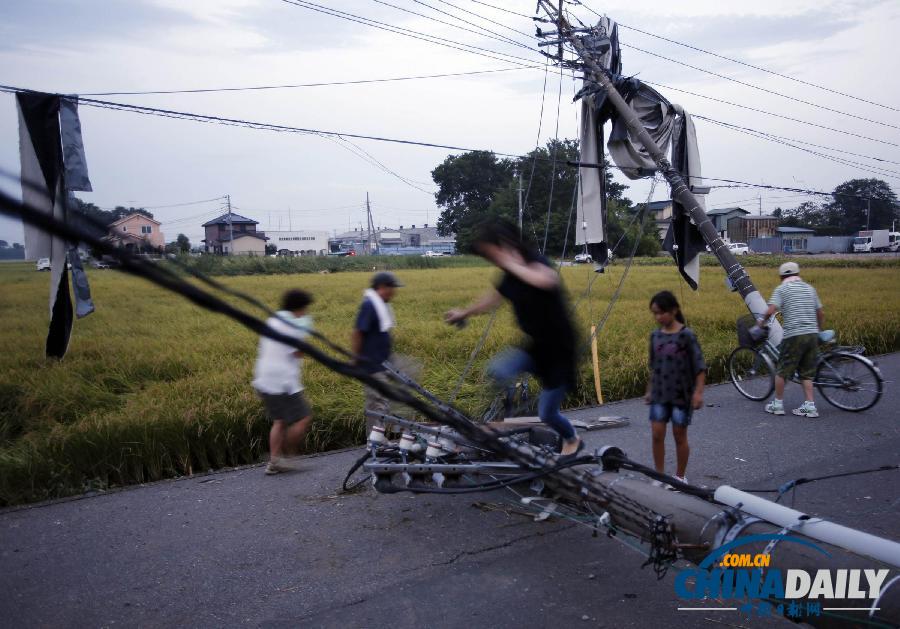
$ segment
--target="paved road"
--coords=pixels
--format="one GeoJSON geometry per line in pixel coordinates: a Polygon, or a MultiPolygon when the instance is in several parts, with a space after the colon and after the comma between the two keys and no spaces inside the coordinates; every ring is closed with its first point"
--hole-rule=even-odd
{"type": "MultiPolygon", "coordinates": [[[[266,478],[258,467],[170,481],[84,499],[0,512],[0,624],[19,627],[161,626],[360,627],[535,627],[558,626],[613,627],[748,625],[710,612],[678,612],[671,575],[659,582],[632,549],[563,520],[537,523],[511,509],[504,494],[454,496],[336,495],[336,488],[358,451],[306,458],[301,472],[266,478]],[[478,502],[507,509],[479,509],[478,502]]],[[[743,400],[729,384],[708,388],[708,407],[697,414],[690,435],[693,450],[689,478],[706,485],[773,486],[789,479],[897,463],[900,444],[898,420],[900,353],[879,359],[889,388],[877,408],[861,414],[842,413],[820,402],[820,420],[766,416],[760,404],[743,400]]],[[[798,489],[795,507],[894,540],[900,538],[900,486],[896,471],[818,482],[798,489]]],[[[609,404],[601,414],[631,417],[630,427],[587,433],[590,446],[613,442],[637,460],[650,461],[649,432],[640,400],[609,404]]],[[[798,402],[798,386],[788,389],[787,407],[798,402]]],[[[786,621],[770,620],[765,625],[788,627],[786,621]]],[[[602,411],[585,409],[571,414],[595,415],[602,411]]]]}

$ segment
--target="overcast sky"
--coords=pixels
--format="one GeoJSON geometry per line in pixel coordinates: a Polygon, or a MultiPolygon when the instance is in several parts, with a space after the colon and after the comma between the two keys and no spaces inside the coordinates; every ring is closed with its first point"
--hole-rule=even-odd
{"type": "MultiPolygon", "coordinates": [[[[21,0],[4,3],[0,34],[0,84],[78,94],[345,81],[511,68],[510,64],[360,25],[274,0],[21,0]]],[[[434,204],[430,171],[448,155],[447,150],[359,140],[353,142],[403,179],[352,153],[359,150],[332,138],[213,125],[82,106],[81,113],[86,151],[94,192],[78,196],[97,205],[167,206],[230,195],[237,212],[259,221],[261,229],[298,228],[341,230],[364,224],[366,192],[370,194],[376,225],[435,224],[439,211],[434,204]]],[[[863,139],[661,88],[664,95],[695,114],[864,156],[813,150],[898,173],[879,175],[697,120],[704,176],[824,190],[856,177],[880,177],[897,189],[900,165],[871,158],[900,162],[900,113],[817,89],[622,28],[624,74],[883,141],[863,139]],[[654,57],[633,46],[754,85],[885,124],[879,124],[820,109],[654,57]]],[[[107,96],[107,100],[315,129],[407,139],[520,154],[535,147],[545,71],[533,68],[469,76],[368,84],[203,94],[107,96]]],[[[587,5],[624,24],[900,109],[895,47],[900,25],[900,3],[888,1],[762,0],[752,3],[690,0],[665,4],[648,0],[585,0],[587,5]]],[[[521,57],[543,67],[532,38],[510,31],[533,32],[531,20],[466,0],[389,0],[391,4],[475,30],[435,9],[466,19],[532,46],[526,49],[442,24],[369,0],[330,0],[329,7],[410,29],[521,57]],[[499,23],[484,22],[460,7],[499,23]]],[[[153,210],[168,240],[183,232],[195,242],[202,237],[201,223],[219,214],[222,200],[153,210]]],[[[766,212],[778,206],[794,207],[805,198],[774,191],[717,188],[710,196],[708,206],[739,205],[766,212]]],[[[0,94],[0,169],[17,174],[19,169],[17,118],[12,94],[0,94]]],[[[563,76],[558,126],[560,137],[576,136],[575,82],[563,76]]],[[[551,66],[545,96],[541,143],[555,135],[560,75],[551,66]]],[[[22,242],[20,223],[0,217],[0,240],[22,242]]],[[[531,16],[535,0],[487,0],[492,4],[531,16]]],[[[629,182],[631,200],[646,201],[647,181],[629,182]]],[[[597,20],[583,5],[570,10],[584,22],[597,20]]],[[[0,180],[0,186],[19,195],[18,186],[0,180]]],[[[667,189],[658,185],[655,198],[665,198],[667,189]]]]}

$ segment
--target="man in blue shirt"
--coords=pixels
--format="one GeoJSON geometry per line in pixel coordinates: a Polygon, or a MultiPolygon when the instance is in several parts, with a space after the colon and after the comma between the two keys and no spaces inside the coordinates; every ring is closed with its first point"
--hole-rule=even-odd
{"type": "MultiPolygon", "coordinates": [[[[388,272],[379,272],[372,277],[371,288],[364,291],[364,298],[359,309],[351,339],[351,348],[358,358],[358,365],[382,381],[387,382],[383,364],[391,357],[392,343],[390,331],[396,324],[393,311],[389,304],[401,284],[393,274],[388,272]]],[[[366,398],[365,407],[368,411],[386,414],[390,412],[389,400],[370,387],[365,387],[366,398]]],[[[366,417],[367,435],[370,434],[375,421],[366,417]]]]}

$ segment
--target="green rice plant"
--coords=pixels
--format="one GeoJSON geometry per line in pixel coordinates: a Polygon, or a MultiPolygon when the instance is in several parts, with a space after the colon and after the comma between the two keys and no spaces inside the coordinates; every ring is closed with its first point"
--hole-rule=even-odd
{"type": "MultiPolygon", "coordinates": [[[[0,506],[173,477],[258,461],[266,455],[268,425],[260,402],[250,386],[258,338],[226,317],[204,311],[174,294],[117,271],[88,269],[97,312],[75,323],[69,354],[59,362],[42,357],[48,320],[47,275],[35,272],[32,263],[0,264],[0,406],[0,506]]],[[[444,311],[474,300],[498,278],[496,271],[474,259],[461,268],[397,269],[404,284],[393,303],[399,324],[394,334],[397,351],[417,358],[423,365],[421,382],[445,399],[460,385],[455,404],[467,413],[480,414],[492,398],[484,376],[489,357],[520,338],[510,309],[504,306],[464,382],[458,380],[489,319],[480,317],[461,330],[441,322],[444,311]]],[[[667,259],[636,263],[598,339],[600,371],[605,401],[641,395],[646,385],[647,339],[655,324],[648,310],[649,299],[657,290],[672,289],[680,299],[688,322],[701,339],[711,383],[725,379],[724,363],[736,343],[735,320],[745,311],[740,299],[724,287],[723,272],[716,266],[703,265],[700,291],[689,291],[667,259]]],[[[900,277],[897,263],[868,264],[856,267],[802,262],[803,276],[816,287],[825,305],[827,325],[837,330],[841,343],[863,344],[871,354],[900,350],[900,277]]],[[[221,281],[276,308],[282,292],[293,287],[308,289],[316,299],[310,310],[320,331],[347,347],[358,305],[371,275],[371,268],[322,274],[291,266],[307,259],[268,258],[234,264],[286,265],[277,273],[265,265],[259,274],[234,273],[221,281]]],[[[323,451],[360,443],[364,437],[362,386],[306,359],[303,379],[315,419],[307,444],[308,451],[323,451]]],[[[591,323],[601,320],[623,270],[616,264],[598,278],[588,266],[564,267],[563,276],[583,343],[579,385],[565,401],[569,407],[596,403],[587,340],[591,323]],[[590,294],[584,289],[596,277],[590,294]]],[[[775,260],[765,260],[766,265],[747,267],[764,296],[768,296],[778,281],[775,260]]],[[[331,258],[321,264],[344,264],[345,259],[331,258]]],[[[216,259],[218,264],[231,265],[234,259],[216,259]]]]}

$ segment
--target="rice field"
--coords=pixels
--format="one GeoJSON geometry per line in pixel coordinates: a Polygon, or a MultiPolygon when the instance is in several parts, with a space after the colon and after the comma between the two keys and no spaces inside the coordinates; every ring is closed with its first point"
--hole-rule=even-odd
{"type": "MultiPolygon", "coordinates": [[[[88,269],[97,312],[76,322],[68,355],[61,363],[42,357],[48,319],[48,275],[35,272],[32,263],[0,263],[0,506],[57,497],[253,462],[265,457],[267,428],[262,409],[249,385],[256,349],[257,337],[229,319],[196,308],[182,298],[117,271],[88,269]]],[[[673,265],[634,265],[620,298],[599,337],[601,378],[606,401],[640,395],[645,385],[647,338],[654,325],[646,304],[657,290],[673,289],[701,341],[713,381],[723,380],[725,360],[736,343],[734,320],[745,312],[740,298],[725,289],[720,268],[703,266],[701,288],[696,294],[683,285],[673,265]]],[[[399,325],[395,333],[396,350],[417,358],[423,365],[422,383],[441,396],[451,393],[488,320],[485,316],[461,330],[442,324],[442,312],[476,298],[496,276],[487,266],[470,265],[460,268],[412,269],[397,271],[405,285],[394,302],[399,325]]],[[[863,269],[844,264],[815,267],[801,260],[805,278],[817,287],[826,308],[828,326],[837,330],[841,342],[864,344],[872,354],[900,349],[900,265],[888,261],[863,269]]],[[[312,292],[316,300],[311,309],[320,332],[347,346],[354,316],[370,272],[236,275],[219,279],[275,307],[282,292],[296,286],[312,292]]],[[[360,443],[363,438],[362,387],[306,360],[303,381],[316,418],[308,449],[321,451],[360,443]]],[[[585,339],[591,322],[601,318],[623,269],[617,267],[598,277],[587,296],[584,289],[594,275],[588,267],[565,267],[563,275],[585,339]]],[[[488,357],[518,339],[510,310],[504,307],[460,392],[457,405],[473,413],[489,402],[483,374],[488,357]]],[[[581,386],[566,400],[569,407],[596,403],[588,352],[581,366],[581,386]]],[[[766,297],[778,282],[770,259],[748,269],[766,297]]]]}

